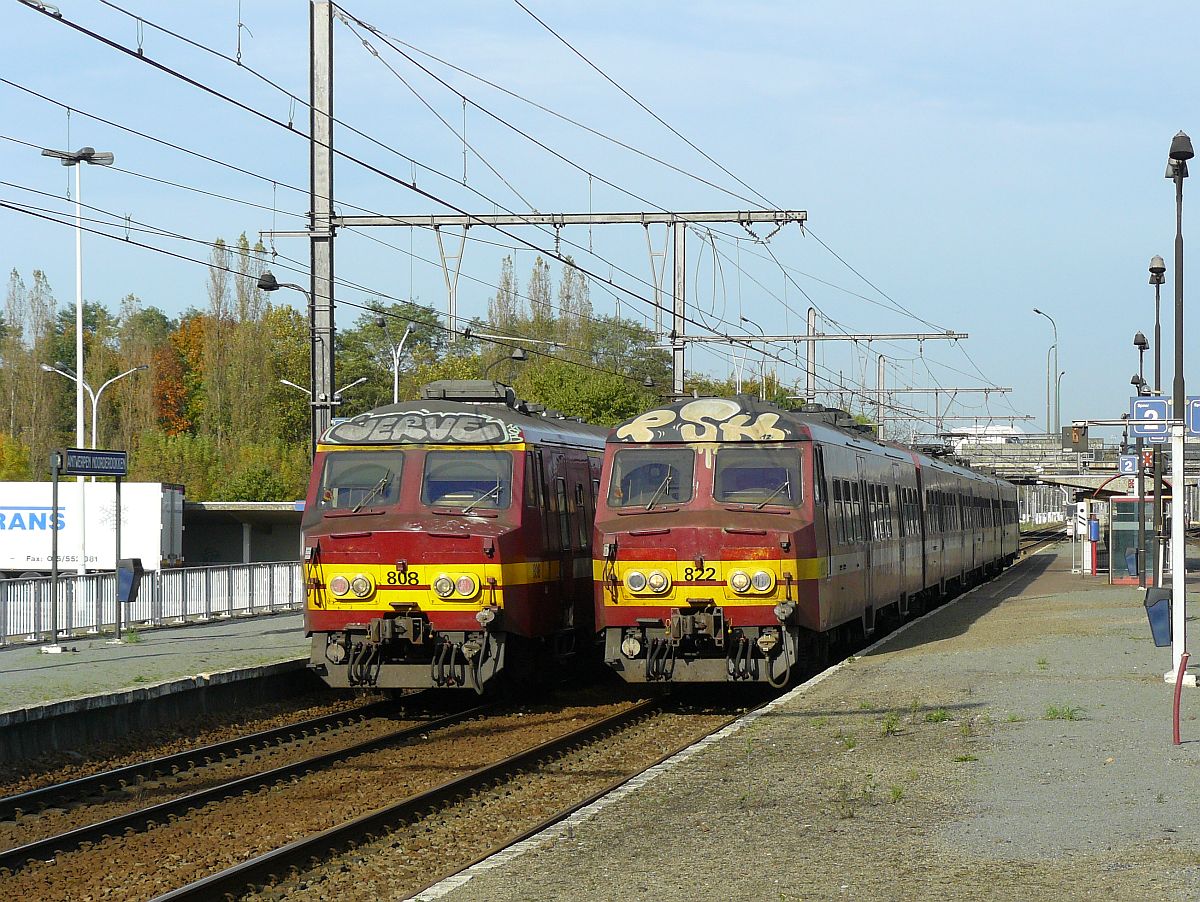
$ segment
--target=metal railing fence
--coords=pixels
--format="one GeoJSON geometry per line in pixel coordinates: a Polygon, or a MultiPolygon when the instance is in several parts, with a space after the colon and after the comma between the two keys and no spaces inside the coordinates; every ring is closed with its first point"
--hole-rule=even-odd
{"type": "MultiPolygon", "coordinates": [[[[273,562],[169,569],[144,573],[137,601],[122,607],[122,625],[156,626],[234,616],[260,614],[299,609],[305,604],[300,562],[273,562]]],[[[116,600],[116,578],[114,573],[59,575],[58,620],[60,639],[115,630],[116,600]]],[[[0,580],[0,647],[18,642],[50,642],[53,587],[50,577],[0,580]]]]}

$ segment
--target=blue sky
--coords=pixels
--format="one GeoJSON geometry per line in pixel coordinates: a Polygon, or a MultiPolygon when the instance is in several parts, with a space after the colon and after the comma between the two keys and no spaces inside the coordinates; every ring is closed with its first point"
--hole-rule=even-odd
{"type": "MultiPolygon", "coordinates": [[[[971,335],[965,342],[825,344],[819,354],[821,380],[874,390],[877,354],[886,355],[888,387],[1012,387],[1011,396],[960,396],[953,414],[1031,414],[1026,430],[1044,430],[1050,323],[1031,312],[1036,305],[1057,319],[1063,418],[1116,418],[1127,406],[1137,328],[1152,337],[1154,302],[1145,267],[1156,252],[1169,262],[1164,297],[1164,383],[1173,377],[1173,189],[1162,176],[1171,136],[1179,129],[1200,134],[1193,65],[1200,12],[1186,5],[1093,3],[626,3],[530,2],[530,8],[663,119],[775,206],[808,211],[811,235],[789,226],[771,239],[768,252],[734,225],[711,240],[693,233],[688,244],[688,313],[724,333],[744,314],[771,332],[801,332],[810,301],[823,313],[823,332],[916,332],[947,328],[971,335]]],[[[743,196],[739,199],[606,143],[437,64],[429,65],[469,97],[593,173],[592,180],[474,110],[467,114],[467,139],[509,184],[471,156],[464,189],[462,143],[340,22],[335,29],[337,117],[419,163],[419,186],[477,214],[503,207],[521,211],[745,210],[755,196],[658,124],[510,2],[406,4],[346,0],[345,10],[380,30],[743,196]]],[[[256,179],[183,154],[0,85],[5,136],[39,146],[112,150],[120,168],[247,201],[240,205],[96,167],[84,170],[83,202],[201,240],[298,227],[308,199],[284,186],[307,186],[307,145],[302,139],[103,45],[12,0],[0,5],[0,76],[71,106],[259,174],[256,179]]],[[[337,275],[369,291],[346,286],[340,300],[363,304],[374,293],[446,306],[434,236],[390,228],[337,239],[337,275]]],[[[85,296],[114,308],[129,292],[173,314],[205,303],[205,268],[95,236],[85,239],[85,296]]],[[[242,0],[241,54],[247,65],[307,99],[308,2],[242,0]]],[[[307,113],[245,71],[143,25],[140,37],[145,54],[270,116],[307,128],[307,113]]],[[[624,315],[648,319],[651,273],[641,227],[606,226],[563,231],[563,251],[639,296],[622,302],[624,315]]],[[[62,305],[75,301],[72,230],[2,210],[4,271],[46,271],[62,305]]],[[[237,51],[238,2],[171,4],[124,0],[118,6],[232,56],[237,51]]],[[[69,173],[22,144],[0,139],[1,199],[64,210],[69,173]]],[[[335,193],[341,212],[424,213],[450,211],[348,161],[337,162],[335,193]]],[[[460,314],[483,314],[510,236],[472,228],[459,287],[460,314]]],[[[140,41],[136,21],[95,0],[61,0],[63,16],[129,47],[140,41]]],[[[461,100],[372,37],[379,54],[457,130],[463,122],[461,100]]],[[[406,180],[413,164],[339,128],[338,148],[406,180]]],[[[307,262],[305,241],[280,238],[275,268],[280,279],[305,280],[284,258],[307,262]]],[[[715,374],[758,366],[698,351],[688,365],[715,374]]],[[[155,245],[204,259],[204,246],[154,238],[155,245]]],[[[551,248],[554,236],[525,228],[512,234],[551,248]]],[[[520,249],[515,264],[524,287],[534,252],[520,249]]],[[[594,308],[611,314],[613,297],[594,285],[594,308]]],[[[932,399],[905,393],[895,402],[932,410],[932,399]]],[[[1200,394],[1200,361],[1192,356],[1189,383],[1200,394]]],[[[784,381],[804,378],[796,367],[778,367],[784,381]]],[[[338,322],[350,323],[359,311],[346,305],[338,322]]]]}

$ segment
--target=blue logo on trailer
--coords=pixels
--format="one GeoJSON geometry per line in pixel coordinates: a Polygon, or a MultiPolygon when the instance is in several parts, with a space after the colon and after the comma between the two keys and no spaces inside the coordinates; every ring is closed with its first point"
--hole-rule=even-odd
{"type": "Polygon", "coordinates": [[[1165,440],[1169,433],[1169,426],[1167,422],[1169,415],[1168,399],[1155,397],[1135,397],[1130,399],[1130,434],[1134,437],[1148,438],[1161,437],[1165,440]]]}
{"type": "Polygon", "coordinates": [[[1122,475],[1136,475],[1137,471],[1137,455],[1120,455],[1119,460],[1119,473],[1122,475]]]}

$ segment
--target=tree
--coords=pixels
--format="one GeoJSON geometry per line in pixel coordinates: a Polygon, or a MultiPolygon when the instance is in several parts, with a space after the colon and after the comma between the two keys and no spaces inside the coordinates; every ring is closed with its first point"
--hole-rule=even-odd
{"type": "Polygon", "coordinates": [[[525,319],[524,304],[520,297],[518,282],[514,272],[513,259],[511,255],[504,258],[501,265],[501,272],[496,293],[489,301],[488,310],[488,321],[500,331],[510,329],[520,320],[525,319]]]}
{"type": "Polygon", "coordinates": [[[0,432],[0,480],[7,481],[14,481],[27,480],[31,478],[29,454],[29,449],[13,436],[0,432]]]}

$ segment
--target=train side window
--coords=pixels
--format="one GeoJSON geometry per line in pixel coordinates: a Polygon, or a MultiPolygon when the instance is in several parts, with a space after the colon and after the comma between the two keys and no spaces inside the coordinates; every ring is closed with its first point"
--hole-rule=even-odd
{"type": "Polygon", "coordinates": [[[565,550],[571,548],[569,521],[568,497],[565,477],[559,476],[555,478],[558,511],[557,511],[560,529],[561,548],[565,550]]]}
{"type": "Polygon", "coordinates": [[[525,457],[525,498],[526,506],[530,508],[541,508],[540,488],[542,484],[536,469],[536,461],[533,452],[526,452],[525,457]]]}
{"type": "Polygon", "coordinates": [[[850,483],[851,493],[850,516],[851,521],[850,540],[856,542],[865,538],[865,530],[863,524],[863,514],[859,483],[855,481],[850,483]]]}

